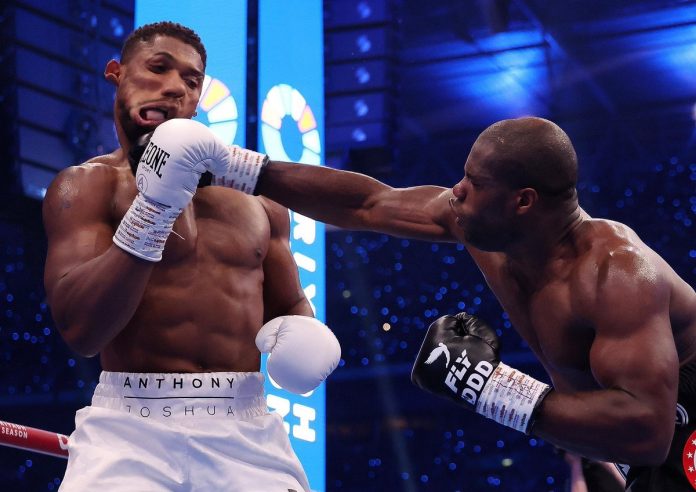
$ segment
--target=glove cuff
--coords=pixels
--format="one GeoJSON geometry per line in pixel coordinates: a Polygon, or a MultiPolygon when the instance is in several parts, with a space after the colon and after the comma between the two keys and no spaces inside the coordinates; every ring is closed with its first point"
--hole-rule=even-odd
{"type": "Polygon", "coordinates": [[[269,160],[267,155],[239,147],[235,145],[227,147],[230,153],[230,166],[226,174],[221,176],[214,176],[212,180],[213,185],[228,187],[242,192],[248,194],[255,194],[255,190],[259,177],[269,160]]]}
{"type": "Polygon", "coordinates": [[[147,261],[156,262],[161,260],[166,241],[173,228],[174,222],[183,209],[161,204],[138,193],[135,199],[121,221],[113,237],[113,242],[120,248],[137,257],[147,261]]]}
{"type": "Polygon", "coordinates": [[[486,384],[476,405],[476,412],[501,424],[526,433],[530,425],[534,411],[542,400],[550,390],[550,386],[501,362],[496,368],[486,384]]]}

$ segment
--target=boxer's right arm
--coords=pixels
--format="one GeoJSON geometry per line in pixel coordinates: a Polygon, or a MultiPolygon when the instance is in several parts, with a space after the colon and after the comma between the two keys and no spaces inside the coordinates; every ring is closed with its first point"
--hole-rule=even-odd
{"type": "Polygon", "coordinates": [[[119,178],[113,167],[98,164],[73,167],[62,170],[48,189],[43,204],[43,217],[48,243],[44,280],[52,315],[58,329],[70,347],[82,356],[94,356],[129,322],[140,301],[154,264],[141,260],[113,245],[112,205],[112,199],[119,178]]]}
{"type": "Polygon", "coordinates": [[[215,176],[213,184],[230,187],[246,193],[262,194],[282,205],[314,219],[348,229],[367,230],[416,239],[440,241],[456,241],[454,217],[449,206],[449,199],[453,196],[451,190],[437,186],[421,186],[406,188],[394,188],[364,174],[311,165],[272,161],[265,155],[236,147],[230,149],[234,163],[225,176],[215,176]]]}

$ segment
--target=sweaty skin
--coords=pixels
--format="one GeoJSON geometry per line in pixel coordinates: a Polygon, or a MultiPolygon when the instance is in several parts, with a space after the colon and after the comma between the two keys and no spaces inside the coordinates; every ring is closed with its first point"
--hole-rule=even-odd
{"type": "MultiPolygon", "coordinates": [[[[256,191],[306,216],[347,229],[375,231],[410,238],[463,243],[516,328],[547,370],[555,389],[544,401],[532,432],[557,446],[598,460],[654,466],[665,461],[673,433],[679,367],[696,358],[696,294],[656,252],[652,251],[627,225],[591,217],[578,206],[576,193],[562,200],[545,197],[530,188],[516,189],[497,181],[487,169],[496,157],[494,145],[477,139],[465,164],[463,179],[451,189],[427,185],[397,190],[364,175],[322,167],[272,162],[265,169],[256,191]]],[[[528,118],[515,121],[515,125],[544,125],[544,119],[528,118]]]]}
{"type": "Polygon", "coordinates": [[[196,49],[172,37],[156,36],[151,43],[143,43],[126,63],[109,62],[104,76],[117,87],[114,113],[120,148],[116,151],[62,171],[47,190],[43,211],[48,240],[45,283],[55,323],[70,347],[86,357],[99,353],[102,367],[106,371],[157,372],[259,371],[260,355],[253,339],[264,322],[284,314],[312,315],[311,307],[300,285],[297,269],[289,248],[289,219],[287,209],[265,198],[249,196],[227,188],[201,187],[176,221],[159,264],[141,260],[113,245],[112,236],[138,191],[126,155],[138,136],[153,130],[162,120],[176,117],[191,118],[201,92],[203,65],[196,49]]]}

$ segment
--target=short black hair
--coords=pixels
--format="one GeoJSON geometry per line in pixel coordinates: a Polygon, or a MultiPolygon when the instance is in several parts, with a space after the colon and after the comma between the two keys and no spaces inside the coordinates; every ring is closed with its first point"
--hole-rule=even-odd
{"type": "Polygon", "coordinates": [[[200,38],[196,32],[189,28],[178,23],[167,21],[162,21],[141,26],[131,33],[126,39],[121,51],[121,63],[127,62],[135,49],[138,42],[148,42],[158,35],[173,37],[193,47],[200,54],[204,69],[207,61],[207,54],[204,46],[200,38]]]}

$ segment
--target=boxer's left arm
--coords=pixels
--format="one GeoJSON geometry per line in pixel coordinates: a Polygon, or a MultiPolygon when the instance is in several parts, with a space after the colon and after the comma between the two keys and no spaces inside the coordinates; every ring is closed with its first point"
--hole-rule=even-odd
{"type": "Polygon", "coordinates": [[[287,209],[265,198],[260,199],[268,215],[271,229],[269,247],[263,264],[264,276],[264,325],[257,334],[256,343],[261,353],[270,353],[267,363],[268,373],[281,387],[295,393],[305,393],[315,388],[335,369],[340,358],[340,346],[331,330],[315,318],[311,305],[300,283],[298,270],[289,245],[290,222],[287,209]]]}
{"type": "Polygon", "coordinates": [[[573,393],[551,392],[543,402],[537,415],[532,433],[558,446],[595,459],[641,465],[656,465],[662,463],[667,455],[673,434],[678,382],[679,363],[669,317],[670,288],[657,269],[643,256],[629,252],[618,252],[597,268],[602,274],[597,286],[596,297],[585,309],[596,332],[588,362],[601,390],[573,393]]]}
{"type": "Polygon", "coordinates": [[[264,324],[277,316],[290,315],[314,316],[311,305],[302,288],[300,282],[298,268],[294,260],[289,244],[290,224],[288,209],[268,199],[261,196],[260,200],[265,209],[269,219],[270,229],[270,238],[268,251],[263,263],[264,277],[264,324]]]}
{"type": "Polygon", "coordinates": [[[231,145],[230,152],[232,165],[227,169],[227,174],[213,177],[212,184],[232,188],[248,194],[263,195],[289,208],[314,219],[346,229],[367,230],[416,239],[451,242],[461,240],[459,228],[455,223],[455,217],[450,208],[449,200],[453,197],[452,190],[438,186],[417,186],[405,188],[394,188],[365,174],[306,164],[272,161],[266,155],[231,145]]]}

